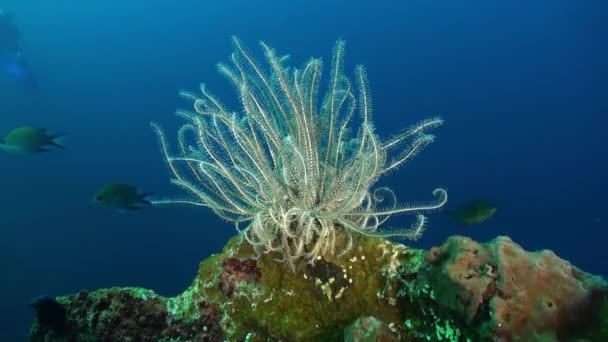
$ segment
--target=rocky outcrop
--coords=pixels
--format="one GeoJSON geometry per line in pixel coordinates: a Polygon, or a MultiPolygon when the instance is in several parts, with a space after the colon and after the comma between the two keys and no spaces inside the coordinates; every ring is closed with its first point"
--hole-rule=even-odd
{"type": "Polygon", "coordinates": [[[257,257],[249,245],[237,236],[229,242],[222,253],[213,255],[201,263],[198,274],[191,285],[179,296],[165,299],[151,291],[137,288],[112,288],[57,297],[55,301],[65,308],[65,321],[60,329],[48,326],[34,319],[30,341],[333,341],[513,341],[563,341],[576,338],[589,341],[608,341],[608,286],[604,279],[583,272],[549,251],[527,252],[505,236],[483,244],[464,237],[456,236],[429,251],[411,248],[384,240],[359,237],[348,254],[343,256],[327,255],[316,259],[314,265],[303,262],[295,265],[295,270],[276,260],[277,255],[269,254],[257,257]]]}

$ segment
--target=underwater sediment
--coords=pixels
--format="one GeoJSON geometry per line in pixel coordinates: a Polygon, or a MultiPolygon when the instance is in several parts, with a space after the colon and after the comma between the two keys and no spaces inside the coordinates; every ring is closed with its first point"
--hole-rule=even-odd
{"type": "Polygon", "coordinates": [[[442,245],[428,250],[416,249],[382,239],[359,236],[353,248],[344,256],[322,255],[312,264],[303,259],[296,263],[294,272],[287,264],[276,261],[277,253],[258,255],[240,234],[230,240],[221,253],[213,255],[200,263],[198,273],[190,286],[180,295],[170,298],[162,297],[149,290],[138,288],[114,288],[80,292],[55,299],[66,310],[63,325],[48,325],[34,318],[29,341],[377,341],[608,341],[608,284],[605,279],[584,272],[547,250],[527,252],[505,235],[483,244],[462,236],[452,236],[442,245]]]}

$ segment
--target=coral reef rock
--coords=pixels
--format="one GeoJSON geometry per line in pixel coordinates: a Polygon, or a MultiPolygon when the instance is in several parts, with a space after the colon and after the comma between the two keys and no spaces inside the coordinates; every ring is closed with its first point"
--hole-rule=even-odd
{"type": "Polygon", "coordinates": [[[288,264],[277,261],[278,255],[266,254],[258,257],[249,244],[238,236],[228,242],[222,253],[213,255],[200,264],[197,277],[183,293],[173,298],[164,298],[149,290],[134,288],[114,288],[74,294],[55,298],[65,309],[64,327],[49,326],[35,319],[30,334],[31,341],[278,341],[608,341],[608,284],[603,278],[585,273],[549,251],[527,252],[506,236],[482,244],[461,236],[450,237],[445,244],[427,251],[376,238],[357,237],[351,250],[345,256],[327,255],[317,257],[312,264],[303,260],[292,269],[288,264]]]}

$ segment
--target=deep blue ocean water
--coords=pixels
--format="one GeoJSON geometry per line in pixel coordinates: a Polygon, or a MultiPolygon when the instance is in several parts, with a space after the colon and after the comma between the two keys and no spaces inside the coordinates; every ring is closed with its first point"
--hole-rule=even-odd
{"type": "MultiPolygon", "coordinates": [[[[0,7],[12,14],[21,32],[23,51],[40,85],[37,95],[25,96],[19,84],[0,74],[0,136],[17,126],[30,125],[68,134],[65,149],[22,158],[0,153],[0,301],[0,341],[24,341],[33,315],[26,303],[38,294],[57,295],[110,286],[144,286],[164,295],[175,295],[187,287],[196,273],[198,262],[221,248],[236,230],[205,209],[181,207],[153,208],[123,214],[97,207],[91,202],[96,190],[109,183],[124,182],[160,196],[180,194],[171,184],[149,121],[159,122],[173,137],[181,121],[173,115],[175,108],[190,105],[177,96],[178,89],[196,89],[201,81],[236,111],[237,97],[228,81],[216,72],[216,62],[226,61],[231,51],[230,35],[237,35],[262,59],[257,42],[264,39],[298,66],[311,56],[324,57],[327,76],[333,43],[340,37],[347,41],[346,67],[351,73],[357,63],[367,66],[374,104],[374,122],[383,138],[430,115],[441,115],[447,123],[434,132],[438,139],[411,163],[379,183],[392,187],[401,201],[429,200],[435,186],[448,187],[451,209],[471,199],[486,198],[498,203],[497,215],[483,224],[461,227],[450,221],[443,212],[434,213],[424,237],[412,245],[425,248],[442,243],[449,235],[462,234],[484,241],[506,234],[529,250],[550,249],[588,272],[608,275],[608,217],[606,209],[608,161],[606,130],[606,52],[599,1],[385,1],[140,1],[55,1],[3,0],[0,7]]],[[[387,226],[408,226],[412,217],[394,217],[387,226]]]]}

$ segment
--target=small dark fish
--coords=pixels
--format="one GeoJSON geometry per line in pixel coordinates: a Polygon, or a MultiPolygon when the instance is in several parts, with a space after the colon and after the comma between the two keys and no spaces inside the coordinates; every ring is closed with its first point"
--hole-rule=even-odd
{"type": "Polygon", "coordinates": [[[118,211],[135,210],[141,209],[140,204],[150,204],[150,202],[145,198],[149,196],[153,193],[148,193],[138,194],[136,188],[130,185],[124,184],[112,184],[104,187],[96,194],[93,201],[100,206],[114,209],[118,211]]]}
{"type": "Polygon", "coordinates": [[[476,201],[471,201],[464,204],[454,211],[448,214],[460,224],[467,225],[472,224],[476,224],[484,222],[493,216],[496,212],[497,208],[492,202],[483,200],[474,200],[476,201]]]}
{"type": "Polygon", "coordinates": [[[10,153],[17,154],[30,154],[38,152],[47,152],[51,146],[58,148],[65,149],[61,144],[61,138],[66,134],[48,134],[46,130],[47,129],[30,127],[20,127],[12,130],[0,140],[0,149],[4,150],[10,153]]]}
{"type": "Polygon", "coordinates": [[[54,298],[46,296],[40,296],[31,301],[29,305],[35,310],[37,319],[42,329],[46,329],[50,328],[59,333],[63,331],[65,325],[66,315],[66,308],[54,298]]]}

